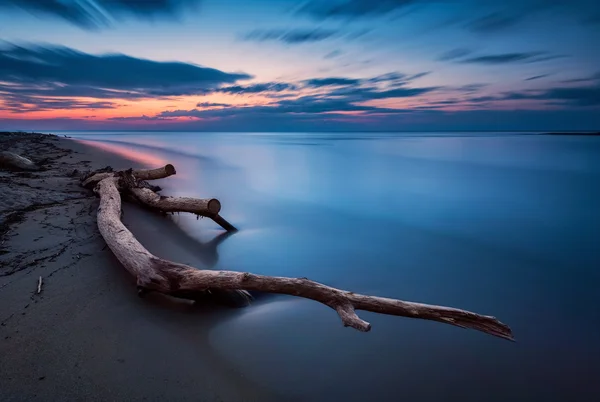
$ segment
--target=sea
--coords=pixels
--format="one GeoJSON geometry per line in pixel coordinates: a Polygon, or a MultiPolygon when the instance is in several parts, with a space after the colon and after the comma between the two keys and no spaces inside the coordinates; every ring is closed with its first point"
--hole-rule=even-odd
{"type": "Polygon", "coordinates": [[[210,242],[223,231],[211,221],[183,213],[169,217],[199,244],[218,244],[217,256],[201,268],[247,271],[259,274],[308,278],[354,292],[466,309],[498,318],[512,328],[516,342],[434,322],[359,312],[373,327],[367,334],[343,327],[335,312],[316,302],[288,296],[265,297],[215,323],[208,340],[218,355],[245,378],[290,400],[322,401],[499,401],[600,401],[600,137],[523,133],[247,133],[133,132],[67,132],[61,133],[126,157],[142,167],[155,167],[172,162],[178,174],[160,182],[164,195],[219,198],[223,216],[241,230],[221,241],[210,242]]]}

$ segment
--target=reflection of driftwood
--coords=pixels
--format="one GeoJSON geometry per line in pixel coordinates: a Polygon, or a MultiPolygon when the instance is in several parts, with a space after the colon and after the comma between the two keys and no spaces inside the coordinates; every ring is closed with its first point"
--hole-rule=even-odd
{"type": "Polygon", "coordinates": [[[0,167],[2,167],[13,170],[22,170],[35,171],[40,169],[36,164],[29,159],[11,152],[3,151],[0,154],[0,167]]]}
{"type": "Polygon", "coordinates": [[[176,226],[176,230],[169,234],[169,236],[173,236],[172,241],[177,243],[187,250],[192,253],[200,260],[202,264],[208,268],[214,267],[218,262],[219,257],[218,252],[218,248],[224,241],[236,232],[227,231],[221,232],[209,241],[207,242],[203,242],[190,235],[176,226]]]}
{"type": "Polygon", "coordinates": [[[205,264],[210,267],[214,266],[218,261],[218,246],[222,243],[229,237],[234,233],[230,231],[226,231],[228,232],[223,232],[216,236],[212,239],[206,243],[202,243],[199,245],[200,251],[204,253],[204,258],[205,264]]]}
{"type": "Polygon", "coordinates": [[[362,295],[334,288],[303,278],[273,277],[240,272],[201,270],[182,264],[169,261],[155,256],[143,247],[121,221],[121,199],[120,192],[129,193],[137,186],[136,174],[143,177],[138,170],[135,174],[131,170],[123,172],[117,172],[98,181],[94,191],[100,196],[97,221],[100,232],[109,247],[125,268],[136,278],[139,294],[143,295],[148,292],[157,292],[181,298],[196,300],[209,291],[239,291],[241,295],[246,291],[254,291],[292,295],[315,300],[331,308],[337,312],[344,325],[363,331],[370,331],[371,325],[358,317],[355,310],[362,310],[385,314],[431,320],[466,328],[475,329],[499,337],[512,340],[512,333],[509,327],[492,317],[452,308],[415,303],[386,298],[362,295]]]}

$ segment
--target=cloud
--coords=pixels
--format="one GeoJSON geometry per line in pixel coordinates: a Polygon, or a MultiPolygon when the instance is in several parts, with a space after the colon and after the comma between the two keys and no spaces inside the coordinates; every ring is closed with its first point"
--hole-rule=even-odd
{"type": "Polygon", "coordinates": [[[146,90],[194,86],[205,88],[225,83],[230,83],[243,79],[252,78],[248,75],[241,73],[227,73],[219,70],[181,62],[159,62],[118,54],[92,55],[64,47],[54,46],[20,46],[9,44],[0,48],[0,80],[11,82],[47,82],[78,86],[85,86],[115,90],[131,90],[142,91],[146,90]]]}
{"type": "Polygon", "coordinates": [[[546,91],[540,94],[540,98],[545,99],[564,101],[577,106],[596,106],[600,105],[600,85],[596,84],[596,85],[585,87],[572,87],[554,88],[546,91]]]}
{"type": "Polygon", "coordinates": [[[512,16],[503,14],[499,12],[493,12],[473,20],[464,25],[469,30],[476,33],[490,33],[506,29],[515,25],[521,20],[522,16],[512,16]]]}
{"type": "Polygon", "coordinates": [[[541,62],[566,57],[561,55],[551,55],[545,52],[525,52],[521,53],[510,53],[487,55],[478,56],[464,59],[456,60],[461,63],[494,65],[501,64],[526,63],[530,63],[541,62]]]}
{"type": "Polygon", "coordinates": [[[474,53],[470,50],[465,48],[456,48],[444,53],[438,57],[439,62],[440,61],[451,61],[468,56],[468,55],[474,53]]]}
{"type": "Polygon", "coordinates": [[[313,89],[325,89],[330,90],[330,87],[339,87],[330,93],[335,96],[344,95],[343,91],[351,89],[356,89],[362,92],[368,92],[379,93],[380,89],[372,88],[373,84],[382,85],[389,88],[408,85],[410,82],[429,74],[431,72],[423,72],[415,74],[404,74],[396,72],[392,72],[369,78],[361,79],[357,78],[339,77],[314,78],[296,82],[273,82],[226,86],[207,90],[202,94],[221,93],[238,95],[245,94],[256,94],[275,93],[289,91],[296,91],[304,88],[313,89]]]}
{"type": "MultiPolygon", "coordinates": [[[[433,87],[423,88],[396,88],[385,90],[379,90],[370,86],[363,87],[359,86],[361,82],[368,82],[368,80],[354,82],[350,79],[335,78],[337,83],[348,83],[346,87],[340,87],[336,85],[328,92],[316,95],[302,96],[296,99],[289,99],[279,100],[268,105],[254,106],[235,106],[218,109],[202,110],[195,109],[189,110],[175,110],[160,112],[159,117],[225,118],[242,115],[270,115],[303,114],[329,116],[333,114],[341,114],[349,112],[356,112],[369,115],[378,114],[401,113],[403,110],[366,105],[364,103],[371,100],[414,97],[431,92],[437,89],[433,87]]],[[[317,88],[329,87],[320,83],[335,82],[331,79],[321,79],[323,82],[317,82],[317,88]]],[[[307,81],[316,81],[316,79],[307,81]]]]}
{"type": "Polygon", "coordinates": [[[266,83],[258,83],[246,85],[238,85],[221,87],[204,91],[203,94],[217,93],[221,93],[237,95],[248,94],[259,94],[264,93],[289,91],[298,89],[295,84],[282,82],[268,82],[266,83]]]}
{"type": "Polygon", "coordinates": [[[577,107],[591,107],[600,106],[600,83],[595,83],[588,86],[564,87],[555,87],[542,90],[516,91],[502,93],[498,95],[477,97],[465,99],[466,103],[483,103],[512,100],[535,100],[544,102],[548,104],[577,107]]]}
{"type": "Polygon", "coordinates": [[[201,102],[196,104],[197,107],[207,108],[214,107],[227,107],[231,106],[230,104],[220,103],[205,102],[201,102]]]}
{"type": "Polygon", "coordinates": [[[315,19],[321,20],[326,19],[350,19],[385,15],[393,12],[397,10],[418,4],[427,2],[427,0],[335,0],[331,1],[311,0],[298,9],[299,13],[308,15],[315,19]]]}
{"type": "Polygon", "coordinates": [[[191,110],[178,110],[161,112],[158,117],[184,117],[207,118],[227,118],[232,116],[249,115],[285,115],[290,114],[321,115],[325,117],[326,114],[341,114],[345,112],[366,112],[379,114],[380,113],[396,113],[401,112],[396,109],[378,108],[378,107],[354,104],[341,99],[332,99],[307,96],[292,100],[285,100],[271,105],[247,107],[235,107],[222,109],[204,110],[193,109],[191,110]]]}
{"type": "Polygon", "coordinates": [[[110,117],[106,120],[113,121],[121,121],[125,122],[130,121],[151,121],[164,120],[168,120],[170,119],[164,117],[158,116],[151,116],[143,115],[141,116],[117,117],[110,117]]]}
{"type": "Polygon", "coordinates": [[[581,78],[571,79],[560,81],[563,83],[578,83],[594,81],[600,81],[600,72],[599,72],[590,76],[581,78]]]}
{"type": "Polygon", "coordinates": [[[405,86],[413,81],[428,75],[432,73],[430,71],[426,71],[415,74],[407,74],[396,72],[392,72],[380,75],[366,79],[365,82],[373,84],[389,86],[390,87],[405,86]]]}
{"type": "Polygon", "coordinates": [[[567,18],[576,23],[592,26],[600,24],[600,3],[596,0],[507,0],[503,1],[481,0],[306,0],[297,9],[297,13],[319,21],[336,19],[349,21],[363,19],[374,19],[389,16],[395,17],[408,15],[431,5],[436,6],[442,5],[439,12],[430,14],[433,18],[440,17],[442,13],[451,14],[450,19],[445,20],[444,25],[461,26],[471,32],[479,34],[491,33],[508,30],[526,19],[532,19],[541,14],[547,15],[552,14],[567,18]]]}
{"type": "MultiPolygon", "coordinates": [[[[244,93],[260,93],[272,91],[293,89],[298,90],[306,89],[319,90],[317,94],[301,96],[295,99],[278,99],[267,105],[253,106],[227,106],[217,109],[167,110],[156,116],[163,118],[176,118],[187,117],[201,119],[221,119],[244,116],[258,116],[305,115],[320,116],[325,119],[340,116],[353,112],[364,116],[369,115],[394,114],[407,112],[403,110],[367,105],[365,103],[373,100],[416,97],[437,90],[437,87],[414,88],[406,86],[410,81],[428,74],[422,73],[410,75],[394,72],[370,78],[361,79],[342,77],[313,78],[296,83],[270,83],[254,84],[246,86],[233,86],[216,89],[215,92],[220,92],[237,94],[244,93]]],[[[197,104],[199,108],[205,104],[197,104]]]]}
{"type": "Polygon", "coordinates": [[[538,75],[526,78],[525,81],[531,81],[541,79],[549,76],[552,74],[541,74],[543,75],[538,75]]]}
{"type": "Polygon", "coordinates": [[[255,30],[243,36],[245,40],[262,42],[267,41],[277,41],[289,44],[298,44],[322,41],[336,36],[338,32],[336,30],[322,29],[291,29],[287,30],[275,29],[270,30],[255,30]]]}
{"type": "Polygon", "coordinates": [[[351,86],[360,84],[363,80],[357,79],[338,77],[331,77],[329,78],[319,78],[311,79],[303,81],[304,85],[311,87],[316,87],[339,86],[351,86]]]}
{"type": "MultiPolygon", "coordinates": [[[[223,105],[226,109],[191,111],[192,116],[214,117],[228,115],[235,113],[263,113],[267,114],[282,113],[336,113],[343,112],[388,113],[385,109],[372,106],[358,105],[369,101],[383,99],[416,97],[440,89],[436,87],[409,87],[410,82],[430,73],[406,74],[392,72],[369,78],[329,77],[309,79],[297,82],[273,82],[228,86],[208,90],[203,94],[222,93],[236,95],[261,94],[271,99],[272,103],[254,107],[248,105],[227,107],[223,105]],[[305,95],[308,90],[311,94],[305,95]]],[[[186,112],[178,111],[179,114],[186,112]]]]}
{"type": "Polygon", "coordinates": [[[21,9],[41,17],[50,16],[61,19],[85,29],[93,29],[110,26],[114,21],[129,17],[140,19],[157,19],[174,18],[180,16],[184,11],[200,4],[200,0],[72,0],[68,1],[62,0],[0,0],[0,8],[8,9],[15,8],[21,9]]]}
{"type": "Polygon", "coordinates": [[[482,89],[488,86],[489,86],[489,84],[483,83],[472,83],[474,84],[469,84],[460,86],[455,88],[450,88],[450,89],[458,92],[467,93],[472,93],[477,92],[482,89]]]}
{"type": "Polygon", "coordinates": [[[27,45],[19,46],[8,43],[0,43],[0,95],[6,100],[8,96],[19,97],[73,98],[80,97],[102,99],[135,99],[163,97],[202,93],[209,89],[252,77],[242,73],[227,73],[219,70],[187,63],[175,62],[159,62],[118,54],[92,55],[64,47],[27,45]]]}
{"type": "Polygon", "coordinates": [[[343,53],[343,52],[339,50],[335,50],[328,53],[324,56],[324,59],[331,59],[336,58],[342,55],[343,53]]]}
{"type": "Polygon", "coordinates": [[[303,81],[297,85],[299,89],[307,88],[321,91],[317,93],[293,99],[278,99],[267,105],[253,106],[225,106],[219,109],[199,110],[168,110],[156,115],[162,118],[177,118],[186,117],[194,119],[223,120],[250,120],[254,121],[260,117],[271,119],[295,121],[320,118],[325,119],[358,119],[365,118],[388,119],[380,116],[406,115],[420,111],[443,109],[448,106],[458,106],[474,108],[489,107],[503,101],[535,100],[540,101],[539,105],[558,105],[575,107],[600,105],[600,85],[585,87],[559,87],[542,90],[515,92],[505,92],[498,95],[490,95],[467,98],[459,97],[428,101],[420,106],[415,106],[410,109],[399,109],[376,106],[368,103],[373,100],[404,98],[415,98],[439,91],[449,90],[463,94],[472,94],[484,88],[488,84],[471,84],[454,88],[446,87],[409,87],[407,79],[424,74],[407,75],[395,72],[369,78],[360,79],[341,77],[315,78],[303,81]],[[393,82],[403,82],[395,87],[393,82]]]}
{"type": "Polygon", "coordinates": [[[23,95],[17,95],[8,93],[4,93],[0,89],[0,96],[2,100],[2,108],[13,113],[23,113],[54,110],[59,109],[86,109],[90,110],[99,109],[115,109],[119,107],[116,103],[108,101],[92,101],[58,98],[48,98],[23,95]]]}
{"type": "Polygon", "coordinates": [[[385,90],[378,90],[371,88],[361,88],[343,89],[332,91],[330,95],[344,97],[346,102],[364,102],[372,100],[396,98],[407,98],[414,97],[429,93],[441,89],[438,87],[433,87],[411,88],[401,87],[385,90]]]}
{"type": "MultiPolygon", "coordinates": [[[[484,130],[507,131],[541,131],[597,130],[600,120],[597,113],[579,109],[575,110],[532,111],[528,110],[477,110],[450,112],[435,110],[400,111],[371,117],[318,114],[241,114],[223,119],[171,119],[148,117],[144,119],[129,117],[125,120],[107,121],[57,118],[53,119],[0,119],[0,125],[8,130],[32,130],[46,132],[50,130],[79,130],[83,128],[104,130],[141,129],[156,128],[159,123],[169,131],[179,130],[240,132],[255,131],[271,132],[326,131],[348,132],[389,131],[445,131],[449,129],[460,131],[480,131],[484,130]]],[[[329,138],[343,140],[347,136],[338,136],[329,138]]]]}

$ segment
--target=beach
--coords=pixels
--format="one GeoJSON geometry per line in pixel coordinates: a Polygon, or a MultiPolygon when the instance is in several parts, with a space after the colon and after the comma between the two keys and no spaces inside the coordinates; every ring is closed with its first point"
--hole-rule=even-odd
{"type": "MultiPolygon", "coordinates": [[[[229,310],[170,303],[159,297],[138,298],[133,281],[106,247],[96,227],[95,218],[98,202],[93,193],[80,187],[76,173],[109,165],[118,170],[136,165],[134,161],[60,137],[26,134],[4,135],[0,136],[2,148],[25,155],[36,161],[48,158],[44,165],[50,168],[42,172],[12,173],[1,171],[2,252],[0,259],[0,397],[2,401],[133,400],[160,400],[245,401],[273,399],[273,395],[241,376],[213,351],[206,339],[208,330],[215,321],[227,316],[229,310]],[[38,278],[42,277],[41,293],[37,294],[38,278]]],[[[145,233],[140,239],[150,251],[166,257],[175,255],[190,263],[201,263],[211,256],[211,250],[200,253],[192,247],[193,242],[169,220],[126,204],[123,220],[134,234],[145,233]]]]}

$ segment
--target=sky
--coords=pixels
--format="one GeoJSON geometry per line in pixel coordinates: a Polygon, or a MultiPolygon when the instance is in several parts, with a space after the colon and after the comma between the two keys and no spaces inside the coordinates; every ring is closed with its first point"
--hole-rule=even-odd
{"type": "Polygon", "coordinates": [[[39,130],[300,131],[411,131],[600,130],[600,0],[129,0],[0,0],[0,130],[39,130]]]}

